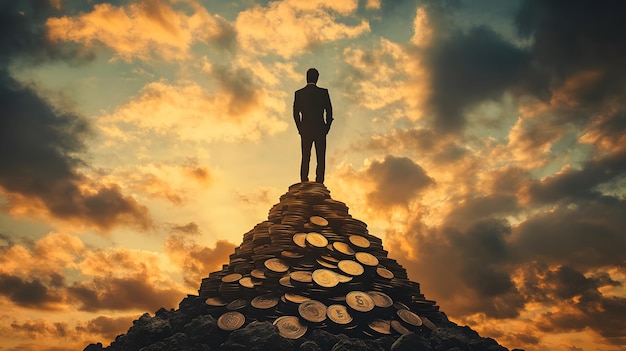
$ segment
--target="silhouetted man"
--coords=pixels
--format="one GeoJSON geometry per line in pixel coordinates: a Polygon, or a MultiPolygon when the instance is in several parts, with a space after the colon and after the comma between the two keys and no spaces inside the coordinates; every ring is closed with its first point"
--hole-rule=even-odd
{"type": "Polygon", "coordinates": [[[324,183],[325,163],[326,135],[330,129],[333,118],[332,107],[328,91],[327,89],[321,88],[316,85],[320,73],[313,67],[306,71],[307,85],[303,88],[296,91],[295,94],[293,108],[293,115],[298,131],[301,136],[301,143],[302,157],[300,173],[301,173],[301,182],[308,181],[309,166],[311,154],[312,145],[315,144],[317,164],[316,171],[316,182],[324,183]]]}

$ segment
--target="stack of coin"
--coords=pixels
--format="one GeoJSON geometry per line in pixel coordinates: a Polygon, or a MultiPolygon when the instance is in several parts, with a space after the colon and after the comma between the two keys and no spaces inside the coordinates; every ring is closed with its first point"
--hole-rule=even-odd
{"type": "Polygon", "coordinates": [[[437,327],[430,321],[439,321],[441,316],[435,302],[427,299],[421,294],[419,284],[409,280],[405,269],[395,260],[388,257],[379,238],[369,233],[365,223],[350,216],[347,205],[331,198],[330,193],[321,183],[306,182],[291,185],[288,192],[280,197],[280,202],[270,209],[267,220],[258,224],[243,236],[243,241],[229,258],[229,264],[202,280],[199,295],[205,297],[209,312],[218,318],[218,326],[227,332],[255,320],[274,321],[283,337],[295,339],[300,337],[312,328],[320,328],[357,337],[378,337],[391,334],[399,335],[411,332],[432,330],[437,327]]]}

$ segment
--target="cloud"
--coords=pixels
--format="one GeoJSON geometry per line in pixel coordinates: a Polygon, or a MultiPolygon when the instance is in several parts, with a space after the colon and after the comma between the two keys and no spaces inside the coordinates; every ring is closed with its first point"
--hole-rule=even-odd
{"type": "Polygon", "coordinates": [[[609,6],[591,1],[577,0],[565,6],[557,2],[523,1],[515,19],[520,35],[533,39],[531,49],[532,56],[537,65],[548,74],[552,84],[559,85],[583,71],[596,70],[604,73],[613,72],[595,85],[580,88],[587,92],[578,96],[582,105],[593,104],[616,95],[624,94],[624,71],[618,68],[626,57],[626,49],[620,44],[626,32],[626,26],[618,14],[626,9],[625,3],[616,3],[609,6]]]}
{"type": "Polygon", "coordinates": [[[114,317],[103,315],[92,319],[82,321],[62,322],[56,322],[45,319],[27,319],[17,320],[13,317],[13,321],[3,326],[1,333],[7,333],[13,337],[8,345],[2,345],[8,350],[35,350],[58,351],[83,348],[91,341],[92,342],[96,339],[103,339],[111,340],[128,329],[137,316],[118,316],[114,317]]]}
{"type": "Polygon", "coordinates": [[[439,130],[445,132],[454,132],[462,130],[467,123],[464,116],[466,110],[485,100],[498,99],[502,97],[503,93],[519,84],[530,64],[530,55],[505,40],[492,30],[485,27],[480,27],[471,29],[468,33],[456,32],[449,37],[433,42],[425,55],[428,69],[430,73],[432,90],[428,102],[429,110],[432,114],[434,119],[434,126],[439,130]]]}
{"type": "Polygon", "coordinates": [[[193,236],[199,233],[197,225],[193,222],[183,226],[177,226],[171,227],[174,233],[167,238],[164,244],[164,249],[169,258],[182,269],[184,282],[187,286],[196,289],[198,288],[202,278],[206,277],[210,273],[214,271],[219,270],[224,262],[228,262],[230,256],[235,250],[235,245],[224,240],[218,240],[213,248],[201,245],[197,243],[193,236]]]}
{"type": "Polygon", "coordinates": [[[468,154],[468,150],[462,144],[460,140],[439,134],[432,129],[418,127],[398,128],[384,133],[372,135],[368,140],[356,143],[351,148],[356,151],[378,152],[391,153],[409,153],[414,157],[427,160],[434,165],[439,165],[462,160],[468,154]]]}
{"type": "Polygon", "coordinates": [[[179,141],[208,142],[219,140],[235,141],[242,140],[257,140],[264,135],[272,135],[285,129],[288,125],[276,117],[282,107],[272,104],[272,97],[264,94],[263,90],[249,91],[246,86],[245,72],[237,73],[221,73],[220,79],[226,86],[214,93],[207,90],[195,82],[189,81],[180,81],[172,84],[164,80],[149,83],[141,91],[139,95],[129,102],[120,106],[112,113],[101,118],[99,124],[100,129],[106,136],[123,141],[145,141],[146,137],[163,139],[167,137],[175,138],[179,141]],[[248,91],[240,96],[238,88],[248,91]]]}
{"type": "Polygon", "coordinates": [[[526,282],[527,286],[533,287],[529,291],[531,299],[536,297],[560,308],[551,311],[542,313],[537,320],[538,329],[548,333],[581,331],[589,328],[601,335],[607,342],[618,345],[626,345],[626,324],[621,317],[626,310],[626,298],[617,296],[607,296],[601,292],[602,288],[608,286],[622,286],[621,282],[614,281],[605,272],[594,275],[586,275],[569,266],[562,266],[551,268],[545,266],[535,267],[533,276],[528,275],[531,279],[531,283],[526,282]],[[535,287],[540,286],[540,290],[535,287]]]}
{"type": "Polygon", "coordinates": [[[189,195],[199,188],[210,186],[211,174],[207,167],[199,165],[195,159],[188,159],[182,162],[178,161],[174,163],[168,162],[155,162],[130,165],[126,167],[113,170],[103,178],[115,183],[119,184],[129,191],[138,194],[144,194],[153,199],[163,199],[179,206],[183,205],[188,201],[189,195]]]}
{"type": "Polygon", "coordinates": [[[155,310],[161,307],[169,308],[173,308],[177,306],[183,294],[180,290],[170,287],[156,285],[154,282],[139,275],[126,278],[109,277],[103,278],[96,278],[88,282],[82,282],[74,284],[67,288],[69,298],[75,301],[79,304],[78,309],[83,311],[118,310],[155,310]]]}
{"type": "Polygon", "coordinates": [[[63,298],[55,291],[44,285],[40,280],[36,279],[29,281],[15,276],[4,274],[0,274],[0,294],[6,297],[13,303],[19,306],[26,307],[34,307],[40,309],[57,309],[59,304],[63,302],[63,298]]]}
{"type": "Polygon", "coordinates": [[[532,201],[539,204],[549,202],[591,200],[602,198],[604,196],[597,186],[622,178],[626,175],[626,151],[622,151],[613,153],[603,158],[584,162],[581,169],[566,168],[557,174],[547,177],[530,185],[529,192],[532,201]]]}
{"type": "Polygon", "coordinates": [[[96,334],[107,340],[111,340],[128,329],[137,316],[108,317],[110,316],[99,316],[94,319],[88,320],[85,326],[77,326],[77,331],[84,331],[92,335],[96,334]]]}
{"type": "Polygon", "coordinates": [[[2,24],[8,34],[1,43],[2,51],[0,58],[0,102],[3,107],[0,117],[0,147],[11,152],[5,152],[0,167],[0,190],[7,199],[7,207],[13,214],[45,215],[68,222],[96,227],[101,230],[108,230],[117,225],[122,224],[146,228],[150,222],[147,209],[130,197],[124,195],[116,184],[103,184],[87,177],[78,170],[86,165],[79,156],[84,150],[84,140],[91,135],[88,121],[65,108],[61,108],[35,92],[36,87],[23,85],[10,76],[7,67],[14,57],[24,59],[28,62],[41,62],[45,60],[64,60],[70,62],[80,62],[84,59],[78,52],[61,48],[47,40],[45,34],[40,28],[40,22],[54,10],[47,2],[32,3],[23,10],[13,2],[5,5],[1,14],[8,20],[2,24]],[[23,35],[18,39],[12,39],[13,35],[23,35]]]}
{"type": "Polygon", "coordinates": [[[346,38],[354,38],[370,30],[368,22],[362,19],[359,24],[352,26],[339,22],[337,18],[347,17],[357,9],[358,2],[351,0],[332,1],[322,0],[302,2],[295,0],[269,2],[268,7],[255,6],[239,13],[234,24],[239,45],[244,51],[259,55],[275,54],[287,59],[300,55],[326,43],[346,38]]]}
{"type": "Polygon", "coordinates": [[[223,18],[210,14],[201,6],[193,1],[188,3],[189,11],[178,11],[166,1],[158,0],[140,0],[123,7],[117,7],[107,3],[95,4],[92,11],[88,13],[82,13],[75,17],[66,16],[48,19],[46,23],[49,39],[56,41],[73,41],[92,48],[96,43],[100,43],[114,51],[115,55],[127,61],[134,59],[149,60],[155,54],[169,61],[189,59],[191,46],[196,42],[215,42],[224,47],[229,47],[235,38],[232,28],[223,18]]]}
{"type": "Polygon", "coordinates": [[[38,338],[44,336],[48,336],[64,338],[68,336],[69,328],[68,324],[63,322],[57,322],[51,323],[44,320],[29,320],[22,323],[14,322],[9,325],[14,333],[25,334],[32,338],[38,338]]]}
{"type": "Polygon", "coordinates": [[[155,310],[164,306],[174,308],[184,294],[174,280],[165,271],[170,269],[157,253],[119,248],[96,250],[87,248],[79,238],[68,234],[51,233],[29,245],[16,244],[0,249],[0,294],[15,305],[36,310],[77,310],[93,312],[105,309],[117,311],[143,309],[155,310]],[[67,270],[76,274],[66,275],[67,270]]]}
{"type": "Polygon", "coordinates": [[[373,205],[384,207],[398,205],[402,205],[406,206],[420,191],[430,185],[434,184],[434,180],[427,175],[425,170],[408,158],[388,155],[383,161],[373,161],[364,172],[366,176],[374,182],[374,190],[368,194],[367,198],[373,205]]]}
{"type": "MultiPolygon", "coordinates": [[[[91,60],[94,56],[91,52],[70,47],[61,47],[56,45],[47,38],[47,34],[42,25],[48,17],[59,12],[59,8],[54,7],[51,1],[25,0],[27,1],[13,1],[5,2],[0,9],[1,22],[0,30],[3,34],[0,40],[0,65],[3,77],[6,74],[4,70],[14,57],[19,57],[21,64],[28,64],[39,63],[51,60],[62,60],[74,63],[80,63],[91,60]]],[[[7,84],[3,80],[2,85],[7,84]]]]}
{"type": "Polygon", "coordinates": [[[7,246],[0,247],[0,273],[9,276],[21,277],[24,281],[31,281],[44,282],[46,286],[55,287],[61,287],[64,283],[64,276],[59,273],[64,269],[73,269],[77,267],[76,261],[84,251],[85,247],[81,240],[74,236],[68,234],[52,232],[33,243],[28,242],[25,244],[14,243],[7,246]]]}
{"type": "Polygon", "coordinates": [[[421,118],[424,112],[423,108],[429,92],[428,81],[428,73],[424,68],[421,60],[411,53],[408,47],[395,43],[383,38],[377,43],[373,49],[366,49],[359,47],[347,47],[343,52],[343,59],[348,65],[336,79],[338,85],[342,87],[343,93],[355,104],[371,110],[389,109],[388,118],[397,118],[402,117],[414,120],[421,118]]]}

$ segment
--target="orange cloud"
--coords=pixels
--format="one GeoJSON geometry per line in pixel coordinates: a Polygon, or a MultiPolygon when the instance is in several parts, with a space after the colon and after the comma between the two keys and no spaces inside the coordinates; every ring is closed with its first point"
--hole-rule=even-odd
{"type": "Polygon", "coordinates": [[[99,124],[101,131],[107,136],[117,140],[134,141],[145,140],[145,133],[153,133],[159,136],[169,136],[181,141],[209,142],[217,140],[235,141],[240,140],[257,140],[263,135],[272,135],[285,129],[288,125],[276,117],[276,109],[282,107],[269,104],[273,101],[261,91],[254,90],[241,94],[236,88],[242,84],[237,79],[246,79],[239,73],[233,73],[234,77],[226,73],[218,78],[224,82],[224,89],[214,93],[210,93],[198,84],[190,81],[180,81],[175,84],[171,84],[164,80],[150,83],[143,88],[140,94],[128,103],[117,108],[113,113],[101,118],[99,124]]]}
{"type": "Polygon", "coordinates": [[[386,39],[381,39],[376,48],[369,50],[357,48],[346,48],[343,53],[345,62],[351,66],[352,70],[344,73],[342,77],[348,96],[355,104],[360,105],[372,110],[377,110],[397,104],[405,107],[387,118],[395,119],[400,118],[408,118],[412,120],[416,120],[422,117],[424,105],[429,94],[428,75],[419,56],[411,52],[407,47],[392,42],[386,39]]]}
{"type": "Polygon", "coordinates": [[[229,261],[229,255],[234,253],[235,245],[229,242],[222,240],[217,241],[214,248],[199,245],[191,235],[197,234],[197,227],[194,222],[194,226],[174,227],[175,233],[169,236],[164,243],[164,249],[169,258],[181,268],[183,273],[183,278],[187,286],[196,289],[198,288],[202,278],[207,277],[211,272],[219,270],[223,264],[229,261]]]}
{"type": "Polygon", "coordinates": [[[204,8],[194,2],[188,3],[192,10],[190,16],[183,11],[177,11],[165,0],[141,0],[124,7],[116,7],[108,3],[96,4],[92,12],[80,14],[76,17],[49,18],[46,23],[49,38],[53,40],[74,41],[92,47],[96,41],[114,50],[116,56],[128,61],[136,58],[148,61],[154,53],[169,61],[189,59],[191,45],[195,42],[223,41],[233,35],[228,23],[220,17],[209,14],[204,8]]]}
{"type": "Polygon", "coordinates": [[[271,2],[266,7],[256,6],[239,13],[234,25],[236,29],[239,45],[245,50],[255,54],[265,55],[269,53],[274,53],[285,58],[289,58],[300,55],[318,45],[346,38],[353,38],[369,31],[369,24],[363,19],[359,25],[351,26],[336,21],[336,17],[344,17],[349,15],[357,9],[358,2],[354,0],[342,0],[338,1],[328,0],[305,1],[288,0],[271,2]]]}
{"type": "MultiPolygon", "coordinates": [[[[50,221],[60,227],[80,231],[87,229],[94,229],[106,233],[116,226],[123,225],[130,226],[142,230],[146,230],[151,227],[152,223],[147,207],[136,201],[133,197],[124,195],[118,184],[96,184],[90,179],[84,178],[85,183],[79,184],[68,183],[67,193],[63,192],[56,193],[52,192],[45,194],[45,199],[27,196],[19,193],[9,192],[5,193],[8,205],[8,212],[12,215],[18,217],[22,216],[50,221]]],[[[48,189],[53,191],[63,189],[48,189]]]]}

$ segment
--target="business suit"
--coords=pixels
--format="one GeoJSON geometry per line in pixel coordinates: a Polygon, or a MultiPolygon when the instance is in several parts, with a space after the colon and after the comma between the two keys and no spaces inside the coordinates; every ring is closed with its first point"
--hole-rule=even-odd
{"type": "Polygon", "coordinates": [[[326,137],[333,120],[333,112],[328,90],[323,88],[317,87],[315,83],[309,83],[304,88],[300,89],[295,92],[293,108],[293,116],[301,138],[302,161],[301,162],[301,181],[308,181],[309,165],[312,145],[315,144],[317,164],[316,171],[316,182],[324,183],[325,163],[326,137]]]}

